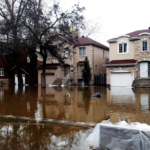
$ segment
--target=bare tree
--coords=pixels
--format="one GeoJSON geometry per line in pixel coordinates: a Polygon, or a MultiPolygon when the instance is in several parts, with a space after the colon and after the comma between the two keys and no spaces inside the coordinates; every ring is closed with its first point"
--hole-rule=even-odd
{"type": "Polygon", "coordinates": [[[95,19],[97,20],[85,20],[84,25],[85,23],[85,29],[84,30],[80,30],[80,32],[83,36],[88,37],[92,35],[100,34],[101,32],[101,28],[102,26],[100,21],[98,20],[100,19],[95,19]]]}
{"type": "Polygon", "coordinates": [[[28,33],[33,36],[30,36],[29,43],[33,41],[35,42],[39,50],[35,49],[37,50],[35,51],[43,57],[43,63],[42,68],[43,66],[42,73],[42,87],[44,88],[46,87],[45,72],[45,68],[46,62],[48,55],[49,52],[53,55],[62,63],[64,62],[64,52],[68,50],[68,54],[71,54],[72,50],[69,46],[66,46],[69,44],[73,42],[73,36],[71,30],[72,27],[76,28],[84,28],[84,22],[83,24],[84,17],[80,14],[84,11],[85,7],[81,8],[78,4],[73,6],[71,10],[69,11],[62,11],[59,3],[53,3],[48,9],[45,5],[41,7],[40,3],[41,1],[37,4],[38,5],[32,4],[32,10],[30,10],[29,15],[23,19],[23,24],[29,31],[28,33]]]}
{"type": "Polygon", "coordinates": [[[18,85],[22,87],[23,83],[21,71],[21,66],[22,56],[26,54],[26,50],[25,43],[26,42],[25,35],[27,31],[26,30],[22,24],[22,17],[25,17],[27,11],[30,9],[29,4],[30,2],[31,4],[32,0],[1,0],[0,3],[0,39],[2,43],[3,41],[3,47],[0,47],[1,55],[5,55],[10,63],[9,64],[9,68],[11,68],[10,66],[15,64],[18,72],[18,85]]]}
{"type": "Polygon", "coordinates": [[[35,52],[41,55],[43,59],[43,65],[42,87],[46,88],[45,73],[45,67],[47,58],[49,53],[53,54],[62,64],[65,58],[64,53],[66,50],[70,56],[73,50],[68,45],[72,44],[74,35],[71,31],[72,28],[77,30],[81,28],[84,29],[84,17],[81,15],[85,8],[83,6],[82,8],[77,4],[72,7],[70,11],[62,11],[59,2],[51,2],[51,6],[47,7],[44,3],[42,6],[42,0],[37,1],[35,0],[1,0],[0,5],[0,40],[5,43],[3,48],[0,49],[2,55],[6,55],[6,49],[7,53],[9,59],[10,65],[12,60],[17,65],[18,75],[18,81],[19,85],[23,85],[23,82],[21,72],[21,55],[26,54],[27,52],[31,55],[35,54],[35,52]]]}

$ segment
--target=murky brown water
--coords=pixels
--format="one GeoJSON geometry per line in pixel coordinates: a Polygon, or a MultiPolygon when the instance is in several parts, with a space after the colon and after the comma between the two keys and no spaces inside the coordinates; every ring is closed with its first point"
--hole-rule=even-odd
{"type": "MultiPolygon", "coordinates": [[[[114,123],[121,120],[125,120],[129,122],[138,122],[150,124],[150,89],[143,88],[139,89],[121,88],[112,88],[109,90],[105,87],[100,86],[98,87],[47,87],[46,89],[42,89],[38,86],[36,87],[28,87],[0,88],[0,116],[5,115],[22,116],[35,118],[37,119],[44,118],[69,121],[76,122],[94,122],[98,123],[106,119],[110,119],[110,121],[114,123]],[[100,91],[101,97],[99,98],[91,98],[92,93],[93,94],[100,91]]],[[[10,119],[5,120],[0,117],[0,149],[24,149],[37,149],[41,150],[46,149],[52,149],[57,150],[66,149],[70,150],[71,149],[77,150],[83,149],[87,149],[87,144],[86,146],[85,140],[88,135],[92,130],[87,130],[87,128],[80,127],[76,127],[63,124],[55,124],[29,123],[21,121],[9,120],[10,119]]]]}

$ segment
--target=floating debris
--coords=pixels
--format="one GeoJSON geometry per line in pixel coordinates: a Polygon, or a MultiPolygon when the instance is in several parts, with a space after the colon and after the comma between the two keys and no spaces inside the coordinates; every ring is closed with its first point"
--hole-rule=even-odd
{"type": "Polygon", "coordinates": [[[100,93],[98,93],[100,92],[96,93],[93,95],[91,96],[94,97],[101,97],[100,93]]]}

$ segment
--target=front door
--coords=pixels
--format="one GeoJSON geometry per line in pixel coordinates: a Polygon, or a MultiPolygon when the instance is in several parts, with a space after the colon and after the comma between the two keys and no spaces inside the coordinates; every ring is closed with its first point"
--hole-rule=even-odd
{"type": "Polygon", "coordinates": [[[64,68],[64,76],[66,76],[70,71],[70,66],[69,65],[65,65],[64,68]]]}
{"type": "Polygon", "coordinates": [[[148,62],[141,62],[140,65],[140,77],[148,77],[148,62]]]}

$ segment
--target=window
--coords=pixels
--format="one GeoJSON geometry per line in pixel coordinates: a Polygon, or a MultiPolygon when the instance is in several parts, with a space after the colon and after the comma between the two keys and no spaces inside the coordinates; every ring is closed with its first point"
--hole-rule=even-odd
{"type": "Polygon", "coordinates": [[[65,57],[68,57],[68,51],[65,51],[65,57]]]}
{"type": "Polygon", "coordinates": [[[121,42],[123,43],[119,43],[119,53],[128,53],[127,44],[126,42],[121,42]]]}
{"type": "Polygon", "coordinates": [[[0,68],[0,76],[4,76],[4,68],[0,68]]]}
{"type": "Polygon", "coordinates": [[[27,56],[27,63],[30,63],[30,58],[31,57],[27,56]]]}
{"type": "Polygon", "coordinates": [[[147,41],[142,41],[142,51],[147,51],[147,41]]]}
{"type": "Polygon", "coordinates": [[[50,58],[55,58],[55,56],[54,55],[50,53],[50,58]]]}
{"type": "Polygon", "coordinates": [[[85,47],[80,47],[79,50],[79,56],[85,56],[86,55],[86,51],[85,47]]]}

